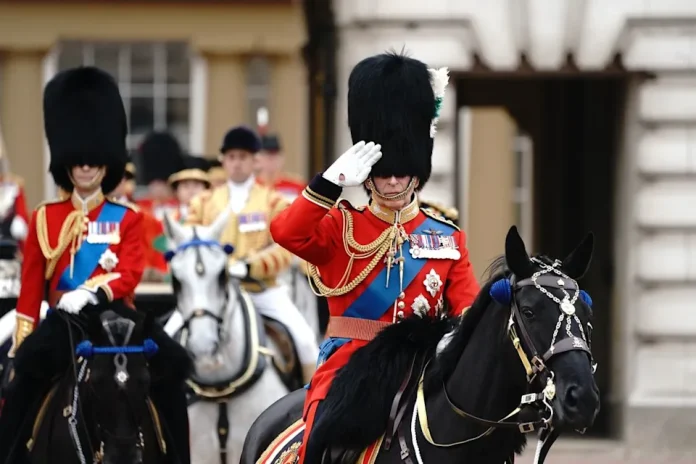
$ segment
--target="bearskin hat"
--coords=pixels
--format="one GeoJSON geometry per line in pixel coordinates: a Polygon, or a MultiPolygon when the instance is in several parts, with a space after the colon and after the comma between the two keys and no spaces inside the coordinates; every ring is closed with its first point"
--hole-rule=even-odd
{"type": "Polygon", "coordinates": [[[356,65],[349,76],[348,89],[348,121],[353,143],[372,141],[381,145],[382,157],[372,168],[371,175],[379,177],[398,176],[414,176],[420,179],[419,189],[425,185],[431,174],[433,141],[430,135],[430,127],[435,111],[435,98],[427,66],[422,62],[397,53],[385,53],[366,58],[356,65]]]}
{"type": "Polygon", "coordinates": [[[172,187],[176,189],[178,182],[186,180],[193,180],[202,182],[208,187],[210,187],[210,180],[208,175],[209,163],[205,158],[198,156],[184,155],[183,160],[184,169],[181,170],[171,175],[168,180],[172,187]]]}
{"type": "Polygon", "coordinates": [[[261,139],[261,149],[266,152],[271,153],[276,153],[281,150],[281,146],[279,136],[271,134],[272,135],[264,135],[261,139]]]}
{"type": "Polygon", "coordinates": [[[225,135],[220,149],[220,153],[223,154],[228,150],[237,149],[245,150],[256,154],[261,148],[261,142],[257,134],[250,128],[243,126],[239,126],[231,129],[225,135]]]}
{"type": "Polygon", "coordinates": [[[101,185],[104,192],[111,192],[122,180],[127,159],[126,137],[128,129],[125,111],[118,86],[113,77],[104,71],[95,67],[80,67],[66,70],[59,73],[46,85],[43,98],[44,126],[51,156],[49,169],[57,186],[70,193],[73,189],[69,171],[72,167],[81,165],[106,166],[106,173],[101,185]]]}
{"type": "Polygon", "coordinates": [[[180,145],[174,136],[167,132],[150,132],[138,149],[141,162],[142,178],[143,183],[148,184],[154,181],[158,180],[166,182],[170,176],[184,168],[183,159],[184,154],[180,145]]]}

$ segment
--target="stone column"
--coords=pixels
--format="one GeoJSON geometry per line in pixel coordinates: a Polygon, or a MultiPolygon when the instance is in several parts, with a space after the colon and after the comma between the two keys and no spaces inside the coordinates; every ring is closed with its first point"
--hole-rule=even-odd
{"type": "Polygon", "coordinates": [[[308,90],[306,70],[301,55],[297,54],[281,55],[273,57],[271,70],[270,115],[270,124],[271,131],[278,133],[281,139],[285,155],[285,170],[294,173],[306,178],[308,175],[307,171],[309,155],[308,150],[308,119],[307,114],[308,90]]]}
{"type": "Polygon", "coordinates": [[[220,144],[227,130],[246,121],[247,110],[246,79],[246,59],[243,55],[223,54],[211,54],[203,53],[207,61],[208,77],[207,108],[207,121],[205,146],[207,155],[214,155],[219,153],[220,144]]]}
{"type": "Polygon", "coordinates": [[[32,209],[44,199],[44,183],[38,175],[44,175],[44,137],[42,107],[43,73],[43,60],[46,52],[40,51],[5,52],[1,61],[2,65],[0,120],[2,131],[6,146],[11,171],[27,180],[25,184],[25,193],[27,197],[27,208],[32,209]]]}

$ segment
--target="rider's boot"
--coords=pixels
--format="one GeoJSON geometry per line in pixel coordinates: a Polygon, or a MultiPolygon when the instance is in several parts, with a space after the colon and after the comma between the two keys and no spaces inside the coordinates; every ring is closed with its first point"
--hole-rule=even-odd
{"type": "Polygon", "coordinates": [[[182,387],[178,388],[171,386],[163,386],[160,388],[154,389],[151,393],[151,397],[163,422],[166,429],[164,432],[166,436],[168,455],[174,452],[179,460],[168,460],[172,464],[190,464],[191,460],[190,453],[190,446],[189,427],[186,395],[182,387]]]}

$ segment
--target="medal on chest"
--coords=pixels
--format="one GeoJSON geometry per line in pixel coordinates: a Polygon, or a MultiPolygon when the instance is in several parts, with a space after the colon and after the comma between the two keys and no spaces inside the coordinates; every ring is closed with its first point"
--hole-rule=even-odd
{"type": "Polygon", "coordinates": [[[459,250],[454,236],[444,236],[441,231],[433,230],[426,230],[424,234],[409,234],[410,250],[411,256],[415,259],[450,259],[455,260],[460,258],[461,254],[459,250]]]}
{"type": "Polygon", "coordinates": [[[255,212],[256,213],[240,214],[238,217],[238,227],[240,232],[244,233],[262,231],[267,228],[267,224],[266,217],[265,213],[255,212]]]}
{"type": "Polygon", "coordinates": [[[120,223],[116,222],[107,222],[95,221],[88,223],[88,232],[86,240],[88,243],[95,244],[107,244],[111,245],[120,243],[120,223]]]}

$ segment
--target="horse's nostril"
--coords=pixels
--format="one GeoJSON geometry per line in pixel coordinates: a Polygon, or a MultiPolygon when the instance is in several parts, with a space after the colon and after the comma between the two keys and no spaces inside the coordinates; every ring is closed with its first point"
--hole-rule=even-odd
{"type": "Polygon", "coordinates": [[[565,399],[565,406],[568,408],[573,409],[577,408],[579,403],[580,397],[580,389],[575,386],[571,386],[566,390],[565,399]]]}

